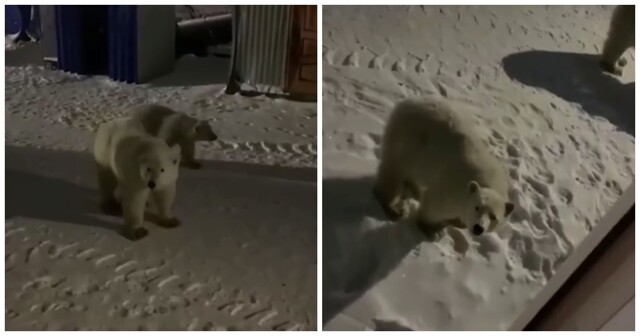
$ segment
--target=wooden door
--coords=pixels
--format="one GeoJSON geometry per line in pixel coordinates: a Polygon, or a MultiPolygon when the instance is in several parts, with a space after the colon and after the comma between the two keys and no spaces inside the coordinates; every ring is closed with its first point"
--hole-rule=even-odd
{"type": "Polygon", "coordinates": [[[292,23],[291,40],[287,73],[287,80],[286,91],[294,95],[313,96],[317,96],[317,6],[313,5],[297,5],[292,7],[292,23]]]}

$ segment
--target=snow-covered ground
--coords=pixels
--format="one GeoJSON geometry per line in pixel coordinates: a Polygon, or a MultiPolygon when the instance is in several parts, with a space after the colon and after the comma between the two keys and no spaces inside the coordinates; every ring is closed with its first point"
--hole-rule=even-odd
{"type": "Polygon", "coordinates": [[[323,324],[325,330],[365,329],[384,330],[506,330],[519,314],[634,179],[635,62],[633,49],[624,54],[627,62],[622,78],[602,74],[596,60],[607,32],[612,6],[323,6],[323,324]],[[476,109],[470,115],[497,156],[509,167],[512,186],[509,194],[517,208],[505,229],[476,239],[461,230],[451,229],[439,243],[424,242],[414,226],[388,222],[371,193],[372,178],[378,163],[377,154],[384,123],[394,104],[406,96],[437,95],[464,102],[476,109]]]}
{"type": "Polygon", "coordinates": [[[224,95],[224,67],[226,60],[182,58],[174,73],[149,85],[133,85],[117,83],[103,77],[88,77],[47,70],[32,63],[40,60],[37,44],[12,45],[6,51],[5,84],[6,197],[5,260],[6,301],[5,320],[9,330],[316,330],[317,231],[316,226],[316,104],[295,102],[281,99],[224,95]],[[221,141],[199,144],[196,155],[205,166],[200,170],[181,170],[175,212],[184,225],[174,229],[162,229],[147,223],[151,235],[133,244],[117,233],[122,219],[100,215],[97,209],[97,191],[90,151],[94,130],[102,122],[121,115],[129,105],[151,102],[160,103],[209,121],[221,141]]]}
{"type": "Polygon", "coordinates": [[[316,167],[316,135],[317,115],[316,104],[289,101],[283,98],[272,98],[261,96],[251,98],[239,95],[225,95],[224,90],[228,60],[213,57],[209,59],[196,58],[190,55],[184,56],[178,63],[174,72],[164,77],[159,78],[149,85],[130,85],[114,82],[104,76],[88,77],[47,70],[32,64],[42,58],[31,56],[40,53],[36,45],[26,45],[22,48],[6,52],[5,82],[6,134],[7,143],[69,150],[86,151],[90,148],[93,132],[100,123],[122,115],[126,107],[143,103],[161,103],[199,118],[209,120],[221,140],[217,142],[200,144],[198,149],[202,157],[209,159],[226,160],[299,167],[316,167]],[[207,72],[204,67],[212,69],[207,72]]]}

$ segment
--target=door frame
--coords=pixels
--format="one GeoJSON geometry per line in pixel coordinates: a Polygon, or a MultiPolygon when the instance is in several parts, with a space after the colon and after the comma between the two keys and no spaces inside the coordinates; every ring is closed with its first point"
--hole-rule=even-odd
{"type": "Polygon", "coordinates": [[[287,67],[285,91],[295,97],[307,100],[317,100],[317,88],[318,78],[317,74],[318,64],[317,60],[318,46],[317,11],[317,5],[291,5],[291,14],[292,22],[287,67]],[[313,58],[316,63],[316,80],[313,84],[305,84],[307,90],[298,91],[295,89],[297,80],[303,65],[305,56],[299,56],[299,51],[303,49],[304,39],[301,35],[302,25],[306,25],[305,16],[308,7],[314,6],[316,10],[316,24],[313,28],[316,35],[315,40],[315,53],[313,58]]]}

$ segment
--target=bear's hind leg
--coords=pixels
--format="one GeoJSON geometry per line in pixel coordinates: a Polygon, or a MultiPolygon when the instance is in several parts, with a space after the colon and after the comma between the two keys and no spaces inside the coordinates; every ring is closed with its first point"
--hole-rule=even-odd
{"type": "Polygon", "coordinates": [[[373,188],[373,192],[374,196],[381,206],[386,215],[392,220],[396,220],[407,215],[403,212],[403,189],[404,183],[402,178],[391,168],[382,163],[377,175],[377,179],[373,188]]]}
{"type": "Polygon", "coordinates": [[[634,45],[634,36],[633,27],[630,28],[620,21],[627,19],[619,15],[614,18],[607,37],[605,41],[599,63],[600,67],[605,71],[617,75],[622,75],[622,68],[617,64],[622,55],[626,50],[634,45]]]}
{"type": "Polygon", "coordinates": [[[123,235],[130,240],[138,240],[146,236],[149,232],[143,227],[144,219],[144,212],[147,199],[149,195],[148,189],[123,189],[123,204],[122,202],[125,226],[123,231],[123,235]]]}
{"type": "Polygon", "coordinates": [[[96,163],[97,176],[100,195],[100,208],[105,214],[117,216],[122,215],[122,208],[120,203],[115,197],[115,192],[118,184],[116,176],[113,173],[110,168],[106,168],[96,163]]]}
{"type": "Polygon", "coordinates": [[[185,167],[192,169],[197,169],[201,168],[201,164],[195,160],[195,139],[188,139],[181,142],[180,145],[181,146],[182,164],[185,167]]]}
{"type": "Polygon", "coordinates": [[[156,207],[159,217],[156,224],[162,227],[169,228],[177,227],[181,224],[179,220],[172,215],[172,208],[175,196],[175,186],[171,186],[166,188],[162,190],[157,190],[152,192],[151,196],[156,207]]]}

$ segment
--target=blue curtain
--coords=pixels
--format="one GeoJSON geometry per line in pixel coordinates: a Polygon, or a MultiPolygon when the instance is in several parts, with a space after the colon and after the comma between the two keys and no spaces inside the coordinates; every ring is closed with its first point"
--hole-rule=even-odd
{"type": "Polygon", "coordinates": [[[58,64],[58,68],[64,71],[81,74],[87,74],[86,64],[84,55],[84,42],[82,38],[82,18],[80,6],[70,5],[57,5],[55,8],[55,21],[57,41],[58,64]]]}
{"type": "Polygon", "coordinates": [[[109,7],[108,19],[109,33],[109,76],[113,79],[130,83],[137,83],[137,6],[131,5],[113,5],[109,7]]]}
{"type": "Polygon", "coordinates": [[[137,83],[137,6],[131,5],[116,5],[104,6],[104,10],[98,10],[97,6],[67,5],[55,6],[55,21],[57,37],[58,68],[64,71],[81,74],[92,75],[98,74],[102,66],[94,63],[96,59],[102,59],[98,53],[106,53],[104,68],[105,68],[109,77],[115,80],[131,83],[137,83]],[[95,45],[94,37],[98,34],[97,28],[106,32],[106,38],[105,45],[95,45]],[[100,20],[106,16],[106,28],[95,24],[95,20],[100,20]]]}

